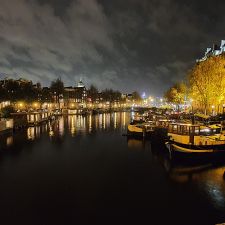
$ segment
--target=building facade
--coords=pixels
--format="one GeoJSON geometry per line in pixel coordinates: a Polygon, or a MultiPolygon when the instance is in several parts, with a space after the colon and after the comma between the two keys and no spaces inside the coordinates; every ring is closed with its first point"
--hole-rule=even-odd
{"type": "Polygon", "coordinates": [[[73,108],[84,107],[86,106],[87,94],[87,90],[85,86],[82,81],[83,80],[80,80],[77,85],[78,86],[72,87],[73,86],[65,87],[64,90],[64,101],[65,107],[69,108],[73,108]]]}
{"type": "Polygon", "coordinates": [[[217,56],[222,54],[225,53],[225,40],[221,40],[221,42],[220,46],[219,46],[215,44],[211,47],[207,48],[205,53],[203,57],[200,59],[198,59],[195,61],[200,62],[204,61],[211,56],[217,56]]]}

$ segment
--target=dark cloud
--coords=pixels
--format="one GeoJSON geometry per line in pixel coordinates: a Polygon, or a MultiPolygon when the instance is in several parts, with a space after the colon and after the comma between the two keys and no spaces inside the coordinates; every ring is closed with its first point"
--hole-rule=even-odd
{"type": "Polygon", "coordinates": [[[193,64],[196,58],[201,56],[207,46],[219,41],[224,38],[224,32],[225,18],[223,14],[225,3],[221,1],[214,2],[201,0],[197,1],[191,0],[160,0],[141,0],[116,0],[112,1],[104,0],[29,0],[1,0],[0,15],[0,70],[1,76],[22,77],[38,81],[45,85],[49,85],[50,81],[60,76],[68,86],[73,84],[81,78],[88,84],[93,83],[101,89],[107,87],[118,89],[127,92],[134,90],[145,91],[149,94],[160,95],[173,83],[184,78],[186,74],[193,64]]]}

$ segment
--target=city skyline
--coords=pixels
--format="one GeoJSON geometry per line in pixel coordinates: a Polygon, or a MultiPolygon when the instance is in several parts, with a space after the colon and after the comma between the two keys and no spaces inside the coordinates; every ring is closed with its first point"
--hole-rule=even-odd
{"type": "Polygon", "coordinates": [[[123,1],[87,0],[46,1],[40,0],[29,1],[1,0],[0,15],[1,40],[0,45],[1,49],[0,56],[0,80],[6,76],[17,79],[21,77],[40,83],[44,86],[49,86],[52,80],[61,77],[66,86],[74,85],[81,78],[86,83],[95,85],[100,89],[111,88],[127,93],[137,90],[141,93],[151,94],[159,97],[174,83],[184,79],[186,74],[192,67],[197,59],[203,55],[206,48],[214,43],[219,44],[224,38],[224,34],[221,29],[225,24],[223,16],[224,1],[219,1],[215,4],[208,1],[180,1],[174,0],[166,1],[147,1],[127,0],[123,1]]]}

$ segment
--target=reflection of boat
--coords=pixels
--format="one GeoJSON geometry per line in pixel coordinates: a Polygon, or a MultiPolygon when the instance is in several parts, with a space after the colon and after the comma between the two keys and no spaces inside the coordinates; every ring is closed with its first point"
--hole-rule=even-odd
{"type": "Polygon", "coordinates": [[[127,142],[129,150],[130,149],[134,149],[143,150],[144,146],[145,148],[145,144],[146,144],[144,140],[137,139],[131,138],[128,137],[127,142]]]}
{"type": "Polygon", "coordinates": [[[169,125],[168,133],[168,137],[169,139],[166,145],[170,152],[175,151],[175,152],[190,153],[208,153],[225,152],[225,135],[220,131],[222,131],[221,126],[220,124],[214,125],[204,126],[198,125],[184,124],[174,123],[169,125]]]}
{"type": "Polygon", "coordinates": [[[127,128],[127,134],[128,136],[141,137],[147,137],[151,136],[152,132],[153,134],[154,128],[155,126],[150,123],[146,123],[147,122],[143,123],[130,123],[127,128]]]}

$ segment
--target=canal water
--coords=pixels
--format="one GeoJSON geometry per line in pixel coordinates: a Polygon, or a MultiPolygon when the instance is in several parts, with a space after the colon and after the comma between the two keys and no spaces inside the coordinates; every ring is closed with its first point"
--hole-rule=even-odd
{"type": "Polygon", "coordinates": [[[225,158],[218,161],[204,160],[191,160],[187,161],[170,159],[163,144],[155,141],[129,139],[121,134],[126,133],[126,127],[130,120],[130,113],[114,113],[91,116],[74,116],[62,117],[58,120],[38,127],[31,127],[26,130],[18,131],[12,135],[0,136],[0,225],[14,224],[46,225],[51,224],[128,224],[132,223],[145,224],[210,225],[225,222],[225,180],[223,176],[225,169],[225,158]]]}

